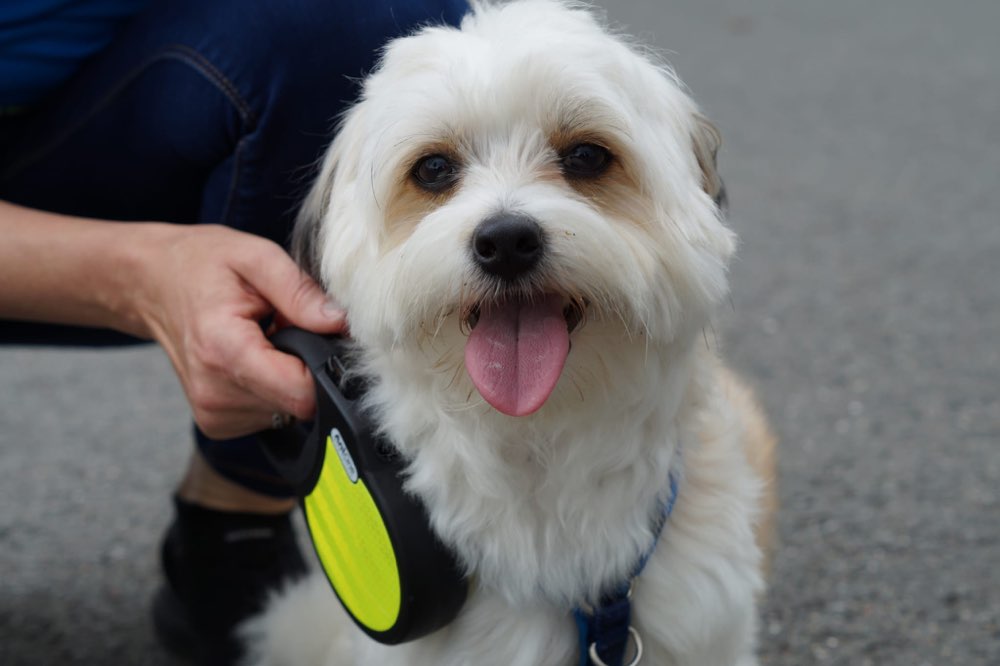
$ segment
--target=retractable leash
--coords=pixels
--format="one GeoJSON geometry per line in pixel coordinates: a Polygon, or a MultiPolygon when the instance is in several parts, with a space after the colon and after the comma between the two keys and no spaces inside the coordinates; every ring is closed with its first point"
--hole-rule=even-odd
{"type": "Polygon", "coordinates": [[[314,376],[317,396],[317,414],[310,431],[300,424],[261,433],[263,451],[300,498],[317,557],[337,597],[357,625],[374,640],[390,645],[414,640],[442,628],[454,619],[466,599],[468,585],[453,554],[432,531],[425,508],[418,499],[404,491],[404,464],[389,444],[378,436],[358,404],[365,385],[347,373],[347,343],[343,338],[319,336],[300,329],[286,327],[270,339],[277,349],[301,357],[314,376]]]}

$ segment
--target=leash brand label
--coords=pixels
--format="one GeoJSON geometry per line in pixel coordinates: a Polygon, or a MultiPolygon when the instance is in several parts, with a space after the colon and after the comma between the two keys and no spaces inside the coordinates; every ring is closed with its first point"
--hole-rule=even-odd
{"type": "Polygon", "coordinates": [[[337,453],[345,472],[352,484],[358,482],[358,471],[344,439],[340,432],[337,428],[332,428],[330,432],[330,441],[337,453]]]}

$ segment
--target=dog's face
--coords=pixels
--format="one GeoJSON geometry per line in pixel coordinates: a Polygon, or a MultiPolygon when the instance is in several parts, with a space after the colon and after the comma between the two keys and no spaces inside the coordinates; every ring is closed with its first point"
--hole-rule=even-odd
{"type": "Polygon", "coordinates": [[[649,350],[687,342],[704,327],[710,310],[727,292],[726,267],[735,239],[719,218],[720,183],[713,167],[717,136],[670,73],[601,28],[588,13],[545,0],[476,8],[459,29],[433,28],[391,43],[378,70],[365,81],[363,98],[346,116],[297,229],[298,253],[349,311],[352,335],[367,349],[405,356],[407,376],[426,379],[454,408],[486,402],[503,414],[525,416],[566,394],[578,398],[594,390],[617,391],[612,367],[621,349],[649,350]]]}

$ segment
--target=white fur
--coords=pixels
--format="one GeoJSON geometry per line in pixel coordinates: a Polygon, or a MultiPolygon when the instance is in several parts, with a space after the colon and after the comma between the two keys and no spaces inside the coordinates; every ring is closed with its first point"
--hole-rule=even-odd
{"type": "Polygon", "coordinates": [[[527,664],[576,664],[578,657],[571,607],[624,579],[654,539],[651,527],[672,469],[682,474],[676,508],[635,588],[633,624],[645,641],[645,663],[684,666],[751,666],[754,660],[755,598],[763,588],[753,530],[760,484],[745,460],[741,418],[717,380],[718,366],[701,337],[713,309],[727,294],[726,266],[736,243],[703,185],[703,125],[695,106],[671,72],[602,28],[589,13],[574,5],[546,0],[527,0],[500,5],[478,4],[459,29],[431,28],[391,43],[378,70],[365,83],[362,100],[347,114],[306,207],[298,239],[328,290],[346,306],[364,369],[378,380],[369,400],[390,438],[410,461],[409,489],[424,500],[437,533],[459,556],[474,580],[469,600],[455,623],[423,639],[391,648],[364,638],[345,617],[325,582],[314,578],[289,590],[247,628],[255,666],[527,664]],[[538,220],[549,244],[537,289],[583,296],[589,304],[584,324],[572,333],[572,348],[559,384],[539,412],[519,419],[496,412],[479,397],[464,368],[463,306],[490,297],[493,286],[478,273],[467,249],[476,224],[498,210],[513,210],[538,220]],[[542,178],[558,159],[548,138],[563,125],[583,125],[622,147],[621,163],[637,185],[625,203],[605,207],[560,178],[542,178]],[[459,147],[463,161],[461,182],[447,199],[417,220],[386,220],[387,203],[422,146],[446,139],[459,147]],[[400,223],[409,225],[401,238],[391,232],[400,223]]]}

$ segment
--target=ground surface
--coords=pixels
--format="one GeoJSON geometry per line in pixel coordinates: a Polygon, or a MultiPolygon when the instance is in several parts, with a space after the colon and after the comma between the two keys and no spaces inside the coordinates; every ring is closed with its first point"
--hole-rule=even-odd
{"type": "MultiPolygon", "coordinates": [[[[1000,662],[1000,199],[1000,3],[990,0],[945,3],[928,0],[703,2],[606,0],[611,19],[665,50],[725,137],[722,164],[743,246],[734,273],[734,306],[717,328],[729,356],[757,385],[782,439],[781,540],[762,628],[762,662],[775,665],[994,666],[1000,662]]],[[[6,666],[62,664],[170,664],[153,643],[146,608],[156,581],[155,544],[169,517],[167,498],[187,454],[186,406],[163,356],[155,349],[103,352],[3,349],[0,356],[0,662],[6,666]]]]}

